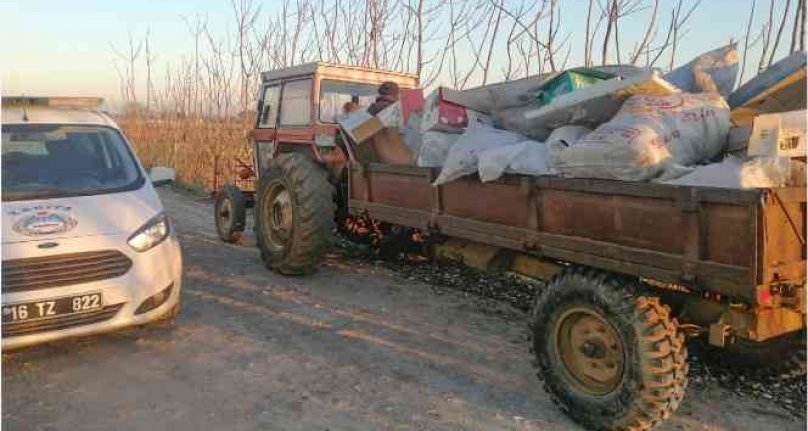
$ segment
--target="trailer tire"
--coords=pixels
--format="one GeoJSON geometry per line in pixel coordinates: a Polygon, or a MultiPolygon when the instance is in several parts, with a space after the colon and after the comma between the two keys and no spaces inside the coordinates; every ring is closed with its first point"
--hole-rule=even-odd
{"type": "Polygon", "coordinates": [[[806,375],[806,335],[804,330],[796,333],[782,336],[762,342],[755,342],[743,339],[738,339],[733,343],[724,348],[715,348],[719,363],[724,366],[731,369],[748,372],[750,371],[762,377],[783,380],[801,378],[806,375]]]}
{"type": "Polygon", "coordinates": [[[270,160],[267,169],[262,173],[255,206],[255,227],[257,244],[261,252],[262,260],[269,269],[288,275],[295,275],[311,273],[319,266],[332,244],[335,207],[333,196],[335,190],[328,180],[326,171],[315,163],[310,157],[300,153],[284,153],[270,160]]]}
{"type": "Polygon", "coordinates": [[[658,298],[634,294],[636,281],[590,269],[570,268],[554,278],[539,294],[532,312],[530,331],[539,378],[554,402],[575,421],[590,429],[648,430],[670,416],[682,401],[687,385],[687,351],[683,336],[669,310],[658,298]]]}
{"type": "Polygon", "coordinates": [[[230,243],[237,243],[241,238],[245,228],[246,218],[246,204],[245,199],[240,189],[236,186],[232,184],[226,184],[217,193],[215,204],[215,224],[218,235],[222,241],[230,243]]]}

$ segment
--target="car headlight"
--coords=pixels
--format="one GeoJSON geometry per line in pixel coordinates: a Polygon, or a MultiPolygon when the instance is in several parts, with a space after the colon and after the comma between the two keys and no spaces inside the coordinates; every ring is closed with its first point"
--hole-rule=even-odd
{"type": "Polygon", "coordinates": [[[128,240],[128,244],[135,250],[139,252],[143,252],[149,250],[163,241],[168,237],[170,231],[170,227],[168,219],[164,213],[161,213],[148,221],[133,234],[128,240]]]}

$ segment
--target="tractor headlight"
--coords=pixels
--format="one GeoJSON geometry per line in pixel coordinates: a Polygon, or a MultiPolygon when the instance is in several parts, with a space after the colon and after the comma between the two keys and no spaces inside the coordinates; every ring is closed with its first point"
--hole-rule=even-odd
{"type": "Polygon", "coordinates": [[[168,219],[164,213],[161,213],[148,221],[133,234],[128,240],[128,244],[135,250],[139,252],[143,252],[149,250],[163,241],[168,237],[170,231],[170,227],[168,219]]]}

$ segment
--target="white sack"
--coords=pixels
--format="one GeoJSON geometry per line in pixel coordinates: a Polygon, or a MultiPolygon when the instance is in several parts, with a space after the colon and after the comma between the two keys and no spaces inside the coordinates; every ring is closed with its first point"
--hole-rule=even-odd
{"type": "Polygon", "coordinates": [[[593,131],[585,126],[570,125],[568,126],[562,126],[553,130],[547,139],[547,143],[554,142],[558,142],[562,143],[566,146],[572,145],[580,139],[593,131]]]}
{"type": "Polygon", "coordinates": [[[536,176],[553,174],[553,169],[548,158],[547,148],[544,143],[531,140],[525,140],[512,145],[508,145],[485,150],[478,154],[478,171],[481,181],[487,182],[496,180],[504,173],[531,175],[536,176]]]}
{"type": "Polygon", "coordinates": [[[677,179],[659,182],[666,184],[689,186],[699,186],[735,189],[758,188],[771,188],[804,185],[805,165],[801,162],[782,157],[757,157],[746,160],[739,157],[729,156],[721,162],[696,167],[693,172],[677,179]]]}
{"type": "Polygon", "coordinates": [[[684,91],[693,93],[702,92],[719,92],[725,99],[729,96],[735,84],[739,70],[737,44],[732,43],[726,46],[701,54],[689,63],[674,70],[665,75],[664,78],[684,91]]]}
{"type": "Polygon", "coordinates": [[[422,167],[442,167],[447,157],[449,150],[460,137],[462,135],[435,131],[422,132],[418,131],[420,138],[420,144],[417,153],[416,165],[422,167]]]}
{"type": "Polygon", "coordinates": [[[612,120],[601,125],[591,133],[559,151],[555,158],[559,172],[568,177],[598,178],[637,181],[652,179],[667,171],[668,179],[682,174],[681,166],[693,165],[710,159],[720,154],[725,145],[730,125],[729,109],[723,98],[718,93],[702,93],[696,94],[678,93],[666,96],[634,96],[628,99],[612,120]]]}
{"type": "Polygon", "coordinates": [[[549,155],[547,144],[529,140],[516,145],[522,145],[523,149],[511,162],[506,168],[507,173],[531,175],[535,176],[555,174],[555,170],[549,155]]]}
{"type": "Polygon", "coordinates": [[[521,142],[512,145],[500,146],[484,150],[478,154],[478,172],[482,182],[487,182],[496,180],[504,173],[506,169],[525,149],[525,142],[521,142]]]}
{"type": "Polygon", "coordinates": [[[440,185],[469,174],[476,172],[478,168],[478,154],[489,149],[511,145],[524,140],[523,136],[517,133],[485,126],[481,126],[467,129],[450,148],[440,174],[433,185],[440,185]]]}

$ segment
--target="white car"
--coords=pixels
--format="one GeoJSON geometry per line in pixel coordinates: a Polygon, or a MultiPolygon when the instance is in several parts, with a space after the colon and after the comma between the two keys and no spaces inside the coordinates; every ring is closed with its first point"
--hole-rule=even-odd
{"type": "Polygon", "coordinates": [[[2,102],[2,345],[3,350],[69,337],[93,334],[160,320],[172,319],[179,310],[182,269],[182,258],[179,244],[148,174],[140,164],[121,130],[109,116],[97,110],[101,99],[83,98],[4,98],[2,102]]]}

